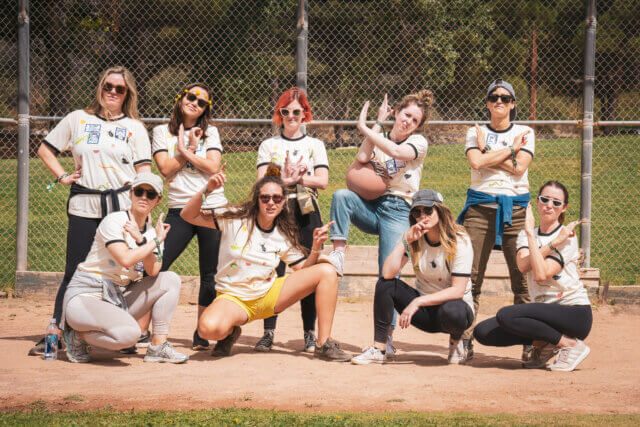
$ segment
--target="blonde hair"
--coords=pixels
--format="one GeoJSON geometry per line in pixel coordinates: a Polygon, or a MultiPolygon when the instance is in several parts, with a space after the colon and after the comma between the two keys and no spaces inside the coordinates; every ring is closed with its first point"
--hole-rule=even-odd
{"type": "Polygon", "coordinates": [[[138,120],[140,119],[138,109],[138,97],[135,80],[129,70],[121,66],[115,66],[107,69],[100,75],[96,89],[95,97],[91,103],[84,111],[90,114],[97,115],[104,114],[107,119],[111,119],[110,114],[104,103],[103,96],[103,87],[108,76],[112,74],[122,74],[127,90],[121,111],[128,117],[138,120]]]}
{"type": "Polygon", "coordinates": [[[412,104],[414,104],[420,108],[423,113],[422,118],[418,126],[418,128],[422,127],[425,122],[430,118],[430,108],[433,102],[434,98],[433,94],[431,90],[425,89],[413,94],[407,95],[404,97],[396,104],[395,109],[396,111],[400,111],[405,108],[412,104]]]}
{"type": "MultiPolygon", "coordinates": [[[[467,236],[467,232],[463,226],[456,223],[450,209],[443,204],[437,202],[433,205],[439,217],[438,226],[438,231],[440,239],[440,243],[444,250],[448,259],[453,259],[457,252],[457,236],[467,236]]],[[[419,261],[423,254],[423,250],[420,249],[419,240],[410,244],[411,260],[415,272],[419,269],[419,261]]],[[[410,214],[409,218],[411,226],[417,223],[410,214]]]]}

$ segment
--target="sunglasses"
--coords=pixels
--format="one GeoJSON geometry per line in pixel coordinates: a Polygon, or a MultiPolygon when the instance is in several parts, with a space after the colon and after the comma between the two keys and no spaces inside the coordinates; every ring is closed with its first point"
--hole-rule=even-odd
{"type": "Polygon", "coordinates": [[[106,92],[112,92],[114,89],[117,94],[123,95],[125,94],[127,90],[126,86],[120,85],[114,85],[110,83],[105,83],[102,89],[106,92]]]}
{"type": "Polygon", "coordinates": [[[197,101],[197,105],[201,108],[205,108],[210,105],[210,101],[200,98],[199,98],[194,94],[190,92],[189,91],[186,95],[186,99],[191,102],[193,102],[197,101]]]}
{"type": "Polygon", "coordinates": [[[546,204],[550,201],[551,201],[554,207],[560,207],[564,205],[565,203],[562,201],[544,196],[539,196],[538,199],[541,203],[546,204]]]}
{"type": "Polygon", "coordinates": [[[266,204],[273,200],[274,203],[277,204],[281,203],[284,199],[285,198],[281,195],[267,195],[261,194],[260,196],[259,194],[259,199],[262,203],[266,204]]]}
{"type": "Polygon", "coordinates": [[[282,108],[281,110],[280,108],[280,113],[283,117],[287,117],[291,113],[292,116],[297,117],[301,115],[302,111],[301,109],[287,110],[289,109],[282,108]]]}
{"type": "Polygon", "coordinates": [[[152,200],[156,199],[157,196],[158,198],[158,193],[154,190],[146,190],[140,187],[136,187],[133,191],[134,195],[137,197],[142,197],[146,192],[146,197],[148,200],[152,200]]]}
{"type": "Polygon", "coordinates": [[[433,206],[431,207],[417,207],[411,210],[411,216],[416,220],[420,218],[423,214],[429,216],[433,213],[434,208],[433,206]]]}
{"type": "Polygon", "coordinates": [[[510,95],[502,95],[492,94],[487,96],[487,98],[489,102],[494,103],[498,101],[499,98],[503,103],[507,104],[512,102],[515,99],[510,95]]]}

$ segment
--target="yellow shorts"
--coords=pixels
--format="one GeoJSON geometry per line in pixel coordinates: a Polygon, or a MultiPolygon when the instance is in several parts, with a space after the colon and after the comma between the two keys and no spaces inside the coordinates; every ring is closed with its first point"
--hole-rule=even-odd
{"type": "Polygon", "coordinates": [[[284,282],[289,275],[277,278],[268,292],[262,297],[254,300],[244,301],[232,295],[224,293],[219,293],[216,298],[223,298],[235,303],[245,310],[248,316],[247,324],[248,323],[255,320],[264,319],[271,317],[275,314],[274,311],[275,305],[279,297],[284,282]]]}

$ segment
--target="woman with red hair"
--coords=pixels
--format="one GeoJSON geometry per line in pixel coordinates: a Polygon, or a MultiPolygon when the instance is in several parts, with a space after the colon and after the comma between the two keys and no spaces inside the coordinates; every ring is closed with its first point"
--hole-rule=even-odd
{"type": "MultiPolygon", "coordinates": [[[[299,228],[299,238],[302,245],[312,252],[313,234],[314,229],[323,225],[317,202],[317,189],[325,189],[328,184],[328,161],[324,143],[318,139],[307,136],[302,129],[302,124],[312,120],[311,110],[306,93],[298,88],[290,88],[278,98],[273,116],[273,122],[281,126],[281,134],[262,142],[258,150],[257,167],[257,176],[258,180],[271,173],[268,165],[274,163],[282,168],[282,179],[288,189],[288,202],[290,210],[294,213],[296,223],[299,228]]],[[[304,333],[304,351],[313,353],[316,344],[315,331],[316,310],[314,292],[301,300],[301,305],[304,333]]],[[[264,320],[264,335],[255,346],[254,350],[266,352],[272,349],[277,315],[264,320]]],[[[276,270],[279,277],[284,275],[285,266],[282,262],[276,270]]]]}

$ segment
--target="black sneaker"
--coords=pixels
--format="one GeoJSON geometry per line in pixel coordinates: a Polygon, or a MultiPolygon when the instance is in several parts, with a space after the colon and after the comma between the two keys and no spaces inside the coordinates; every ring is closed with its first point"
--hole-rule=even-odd
{"type": "Polygon", "coordinates": [[[352,356],[341,350],[338,343],[328,338],[322,346],[316,346],[314,353],[315,357],[330,361],[342,361],[346,362],[351,360],[352,356]]]}
{"type": "Polygon", "coordinates": [[[119,350],[120,353],[125,354],[137,354],[137,348],[140,347],[148,347],[150,343],[151,339],[151,335],[149,331],[145,333],[140,335],[138,342],[133,346],[119,350]]]}
{"type": "Polygon", "coordinates": [[[534,346],[532,345],[523,345],[523,350],[521,358],[523,363],[528,362],[534,358],[534,346]]]}
{"type": "MultiPolygon", "coordinates": [[[[43,356],[45,352],[45,338],[43,337],[31,348],[30,349],[28,353],[29,356],[43,356]]],[[[66,346],[65,342],[64,344],[64,339],[60,339],[58,340],[59,350],[65,350],[66,346]]]]}
{"type": "Polygon", "coordinates": [[[463,343],[464,347],[466,350],[466,361],[470,360],[472,359],[474,354],[473,345],[473,340],[471,339],[463,339],[463,343]]]}
{"type": "Polygon", "coordinates": [[[232,348],[234,344],[238,339],[241,334],[241,328],[235,325],[231,333],[231,334],[222,340],[217,342],[212,351],[211,354],[214,357],[225,357],[230,355],[232,348]]]}
{"type": "Polygon", "coordinates": [[[312,353],[315,351],[316,345],[316,338],[313,330],[309,330],[304,332],[304,352],[312,353]]]}
{"type": "Polygon", "coordinates": [[[274,336],[275,332],[273,329],[266,329],[262,337],[256,344],[254,347],[254,351],[261,352],[270,352],[273,345],[274,336]]]}
{"type": "Polygon", "coordinates": [[[208,350],[209,348],[209,341],[204,339],[199,336],[197,329],[194,331],[192,349],[197,351],[208,350]]]}

